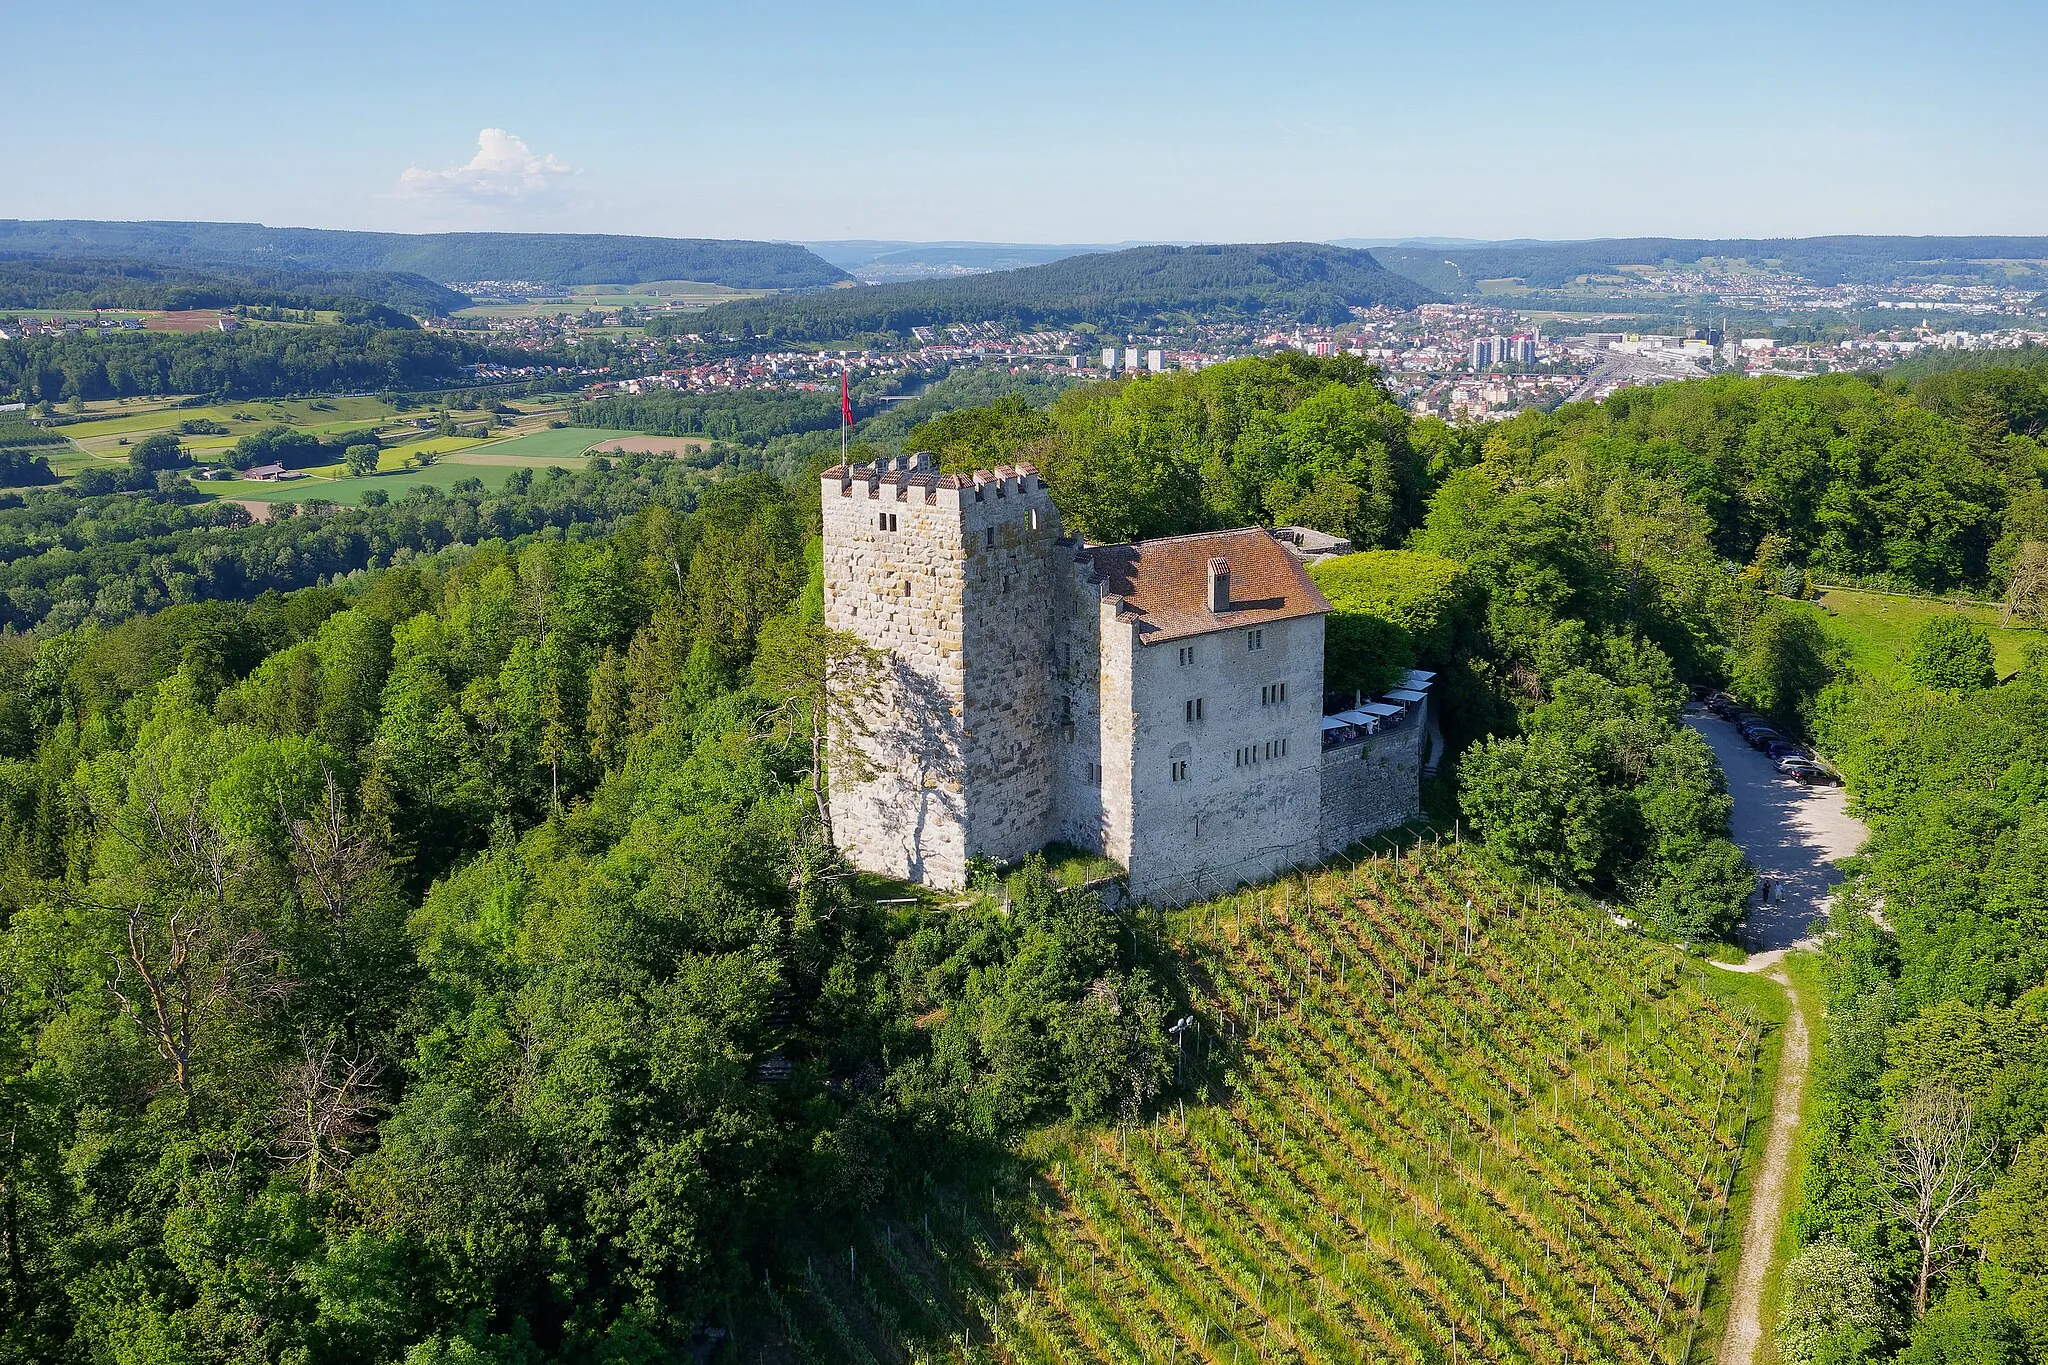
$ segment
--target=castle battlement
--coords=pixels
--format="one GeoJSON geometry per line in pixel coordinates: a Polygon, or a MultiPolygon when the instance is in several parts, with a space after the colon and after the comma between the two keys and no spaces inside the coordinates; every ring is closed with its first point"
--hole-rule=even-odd
{"type": "Polygon", "coordinates": [[[833,466],[821,474],[824,496],[848,499],[911,501],[962,508],[974,503],[1015,499],[1042,500],[1046,508],[1051,506],[1050,491],[1033,466],[1023,464],[961,474],[939,474],[929,451],[864,464],[833,466]]]}

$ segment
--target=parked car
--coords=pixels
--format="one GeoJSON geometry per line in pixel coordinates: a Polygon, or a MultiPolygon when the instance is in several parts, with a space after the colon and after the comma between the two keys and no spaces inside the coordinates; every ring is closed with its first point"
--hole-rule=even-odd
{"type": "Polygon", "coordinates": [[[1741,710],[1735,699],[1725,694],[1719,694],[1709,698],[1706,703],[1707,710],[1725,720],[1733,720],[1741,710]]]}
{"type": "Polygon", "coordinates": [[[1812,754],[1805,746],[1787,741],[1768,743],[1764,751],[1774,762],[1789,758],[1811,760],[1812,754]]]}
{"type": "Polygon", "coordinates": [[[1833,783],[1835,779],[1832,773],[1815,763],[1796,760],[1788,760],[1779,767],[1784,774],[1802,783],[1819,785],[1833,783]]]}
{"type": "Polygon", "coordinates": [[[1765,727],[1758,727],[1743,731],[1743,738],[1754,748],[1764,751],[1772,742],[1784,742],[1787,738],[1775,730],[1765,727]]]}

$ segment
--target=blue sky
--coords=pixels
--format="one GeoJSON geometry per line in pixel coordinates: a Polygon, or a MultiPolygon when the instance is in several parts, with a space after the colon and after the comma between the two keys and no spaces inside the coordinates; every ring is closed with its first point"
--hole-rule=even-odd
{"type": "Polygon", "coordinates": [[[467,4],[17,3],[5,22],[10,97],[0,217],[185,218],[386,229],[498,228],[805,239],[852,237],[1050,241],[1314,239],[1395,236],[1805,235],[1827,232],[2048,232],[2048,103],[2039,96],[2048,26],[2030,3],[1691,4],[1155,4],[467,4]]]}

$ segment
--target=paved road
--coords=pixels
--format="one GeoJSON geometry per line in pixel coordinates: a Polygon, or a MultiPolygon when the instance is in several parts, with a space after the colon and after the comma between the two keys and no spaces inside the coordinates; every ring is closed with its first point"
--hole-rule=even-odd
{"type": "Polygon", "coordinates": [[[1778,773],[1768,759],[1748,746],[1733,725],[1697,707],[1688,706],[1683,721],[1705,738],[1716,753],[1733,797],[1732,836],[1759,874],[1760,890],[1736,935],[1742,946],[1754,952],[1787,948],[1808,935],[1810,922],[1824,913],[1830,890],[1843,879],[1835,862],[1857,850],[1868,836],[1867,826],[1847,813],[1845,792],[1838,786],[1808,787],[1778,773]]]}

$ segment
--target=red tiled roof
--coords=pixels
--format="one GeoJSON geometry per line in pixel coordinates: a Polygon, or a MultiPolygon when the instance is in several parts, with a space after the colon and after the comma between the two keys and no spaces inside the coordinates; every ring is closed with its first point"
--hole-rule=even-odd
{"type": "Polygon", "coordinates": [[[1213,631],[1326,613],[1333,608],[1290,552],[1263,529],[1248,528],[1152,540],[1132,545],[1082,547],[1077,557],[1091,566],[1103,593],[1119,596],[1139,617],[1139,642],[1155,644],[1213,631]],[[1226,611],[1213,614],[1208,608],[1208,561],[1221,557],[1229,562],[1230,586],[1226,611]]]}

